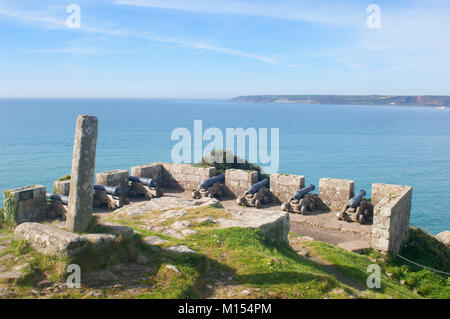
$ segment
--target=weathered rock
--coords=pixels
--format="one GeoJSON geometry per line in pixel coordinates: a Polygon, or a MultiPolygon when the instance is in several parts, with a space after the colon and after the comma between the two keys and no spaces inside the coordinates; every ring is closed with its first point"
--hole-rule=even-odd
{"type": "Polygon", "coordinates": [[[112,244],[115,240],[116,236],[112,234],[87,234],[82,236],[85,238],[97,248],[103,248],[107,247],[112,244]]]}
{"type": "Polygon", "coordinates": [[[176,272],[176,273],[180,273],[179,269],[175,266],[173,265],[166,265],[165,267],[176,272]]]}
{"type": "Polygon", "coordinates": [[[184,229],[180,231],[182,232],[181,233],[183,237],[195,234],[198,232],[191,229],[184,229]]]}
{"type": "Polygon", "coordinates": [[[59,228],[37,223],[24,223],[16,227],[15,232],[15,239],[22,239],[27,241],[31,247],[44,254],[50,255],[73,256],[80,252],[87,245],[88,241],[87,239],[83,237],[70,232],[59,229],[59,228]]]}
{"type": "Polygon", "coordinates": [[[162,231],[162,232],[164,235],[179,239],[181,239],[183,238],[183,234],[182,236],[181,233],[174,229],[170,229],[170,228],[162,231]]]}
{"type": "Polygon", "coordinates": [[[164,243],[168,242],[168,241],[161,238],[157,236],[148,236],[144,238],[143,237],[143,242],[148,245],[151,246],[159,245],[164,243]]]}
{"type": "Polygon", "coordinates": [[[97,286],[111,284],[115,283],[119,280],[118,279],[110,270],[99,270],[97,271],[89,272],[81,274],[81,282],[89,286],[97,286]]]}
{"type": "Polygon", "coordinates": [[[447,246],[449,247],[450,245],[450,231],[445,231],[436,235],[436,238],[442,242],[447,246]]]}
{"type": "Polygon", "coordinates": [[[170,227],[174,229],[178,230],[186,228],[192,227],[192,223],[188,220],[183,220],[181,221],[177,221],[173,223],[170,227]]]}
{"type": "Polygon", "coordinates": [[[8,272],[0,273],[0,281],[2,281],[13,282],[18,280],[21,279],[22,275],[22,272],[20,271],[12,271],[8,272]]]}
{"type": "Polygon", "coordinates": [[[149,258],[143,255],[139,255],[136,259],[136,263],[139,265],[143,265],[147,264],[150,260],[149,258]]]}
{"type": "Polygon", "coordinates": [[[194,253],[196,252],[190,249],[190,248],[185,245],[180,245],[176,246],[171,246],[165,249],[166,251],[178,253],[194,253]]]}
{"type": "Polygon", "coordinates": [[[110,232],[118,236],[120,236],[124,239],[128,239],[133,237],[134,235],[134,230],[130,227],[104,221],[100,220],[99,224],[109,232],[110,232]]]}
{"type": "Polygon", "coordinates": [[[98,121],[95,116],[79,115],[77,119],[75,138],[74,145],[70,188],[68,210],[66,222],[66,228],[72,231],[83,232],[88,228],[92,219],[94,186],[95,163],[98,129],[98,121]]]}
{"type": "Polygon", "coordinates": [[[254,228],[259,228],[265,237],[270,240],[277,242],[283,242],[288,243],[288,235],[290,228],[290,220],[288,212],[276,211],[263,211],[255,209],[246,209],[242,211],[230,211],[233,219],[226,219],[222,218],[217,220],[217,221],[221,228],[237,227],[254,228]]]}

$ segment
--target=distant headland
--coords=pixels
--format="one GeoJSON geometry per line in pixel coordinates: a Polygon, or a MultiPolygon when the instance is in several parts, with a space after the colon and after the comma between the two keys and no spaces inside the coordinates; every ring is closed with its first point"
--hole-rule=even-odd
{"type": "Polygon", "coordinates": [[[441,107],[450,106],[450,96],[399,96],[377,95],[255,95],[251,96],[241,96],[230,99],[233,101],[244,102],[282,103],[316,104],[355,105],[391,105],[414,106],[432,106],[441,107]]]}

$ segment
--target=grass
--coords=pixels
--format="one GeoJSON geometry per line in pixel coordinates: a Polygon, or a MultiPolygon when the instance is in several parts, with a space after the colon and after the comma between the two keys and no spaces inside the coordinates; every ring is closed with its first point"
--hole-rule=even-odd
{"type": "MultiPolygon", "coordinates": [[[[288,244],[268,242],[258,229],[230,228],[223,229],[199,227],[197,233],[182,239],[175,239],[153,232],[142,230],[130,220],[122,221],[113,220],[115,222],[124,223],[140,231],[134,238],[126,240],[117,239],[109,248],[100,251],[91,245],[75,258],[60,258],[41,255],[21,241],[13,241],[10,246],[0,254],[11,253],[18,257],[3,261],[8,268],[26,262],[30,265],[24,272],[24,276],[15,285],[16,297],[28,297],[36,282],[45,279],[55,282],[64,282],[67,275],[64,271],[69,263],[79,264],[83,272],[110,268],[117,263],[127,264],[135,261],[138,256],[143,255],[149,258],[147,266],[155,270],[144,275],[141,282],[151,288],[131,292],[124,288],[102,288],[103,298],[313,298],[421,298],[421,295],[428,298],[450,298],[447,279],[420,269],[414,269],[394,259],[386,258],[376,251],[368,250],[362,255],[346,251],[322,242],[310,241],[301,241],[301,245],[309,251],[312,257],[316,256],[327,263],[318,263],[315,259],[301,256],[288,244]],[[146,246],[142,241],[142,236],[157,235],[170,241],[160,247],[178,244],[185,244],[196,252],[192,254],[181,254],[146,246]],[[368,289],[366,285],[368,265],[372,263],[374,258],[382,269],[382,289],[368,289]],[[357,283],[358,288],[348,283],[343,277],[357,283]],[[174,265],[180,272],[170,269],[166,265],[174,265]],[[401,278],[406,278],[406,285],[400,284],[401,278]],[[392,272],[394,276],[388,277],[385,272],[392,272]],[[243,290],[248,290],[248,294],[242,295],[243,290]],[[412,291],[417,288],[420,295],[412,291]]],[[[433,262],[436,267],[448,264],[434,260],[433,255],[442,253],[442,246],[424,239],[421,234],[413,230],[402,253],[412,258],[407,252],[422,255],[421,251],[411,247],[412,243],[424,249],[430,245],[437,250],[428,250],[426,261],[433,262]]],[[[84,287],[80,290],[70,289],[53,296],[59,298],[89,298],[89,292],[98,291],[99,287],[84,287]]],[[[217,207],[202,207],[191,211],[193,218],[199,218],[205,216],[216,218],[222,214],[217,207]]],[[[0,228],[0,235],[12,237],[12,231],[0,228]]]]}

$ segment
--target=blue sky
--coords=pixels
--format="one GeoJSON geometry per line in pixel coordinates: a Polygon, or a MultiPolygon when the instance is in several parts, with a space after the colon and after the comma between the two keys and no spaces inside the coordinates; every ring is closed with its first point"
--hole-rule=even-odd
{"type": "Polygon", "coordinates": [[[228,98],[239,95],[262,94],[375,94],[450,95],[450,1],[351,1],[321,1],[181,0],[0,0],[0,97],[84,97],[151,98],[228,98]],[[371,29],[366,26],[367,7],[374,3],[381,7],[381,29],[371,29]],[[72,3],[81,7],[81,29],[71,29],[66,26],[67,8],[72,3]]]}

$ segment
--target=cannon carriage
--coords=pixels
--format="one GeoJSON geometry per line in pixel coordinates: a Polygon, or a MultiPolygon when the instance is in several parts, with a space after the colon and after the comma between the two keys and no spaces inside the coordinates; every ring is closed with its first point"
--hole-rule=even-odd
{"type": "Polygon", "coordinates": [[[314,190],[315,186],[311,184],[307,187],[298,190],[294,192],[292,196],[288,200],[288,201],[282,204],[283,211],[287,211],[295,213],[306,214],[307,211],[312,211],[316,209],[318,205],[318,200],[316,194],[310,194],[310,192],[314,190]]]}
{"type": "Polygon", "coordinates": [[[265,179],[255,184],[250,186],[244,194],[240,197],[237,200],[238,205],[244,206],[248,206],[258,208],[265,204],[270,204],[273,200],[273,194],[264,186],[269,183],[269,179],[265,179]]]}
{"type": "Polygon", "coordinates": [[[220,174],[222,175],[215,176],[204,180],[199,184],[198,188],[192,191],[192,198],[197,199],[204,197],[213,197],[218,199],[222,199],[225,195],[225,187],[223,183],[225,179],[225,174],[220,174]]]}
{"type": "Polygon", "coordinates": [[[356,221],[361,224],[365,224],[373,220],[373,208],[370,202],[363,198],[366,194],[365,190],[360,190],[360,192],[349,200],[345,207],[339,212],[336,215],[338,220],[352,221],[356,221]]]}
{"type": "Polygon", "coordinates": [[[123,195],[120,187],[100,185],[94,185],[94,199],[93,203],[94,207],[100,207],[106,205],[109,209],[113,210],[122,206],[128,203],[126,199],[123,195]]]}
{"type": "Polygon", "coordinates": [[[150,178],[139,177],[133,176],[128,176],[128,180],[130,183],[129,197],[135,198],[140,195],[144,195],[147,199],[151,200],[152,198],[161,197],[163,194],[162,190],[158,187],[156,181],[150,178]]]}
{"type": "Polygon", "coordinates": [[[65,218],[68,210],[69,196],[60,194],[50,193],[46,193],[46,198],[49,203],[49,207],[51,212],[52,212],[57,216],[64,218],[65,218]]]}

